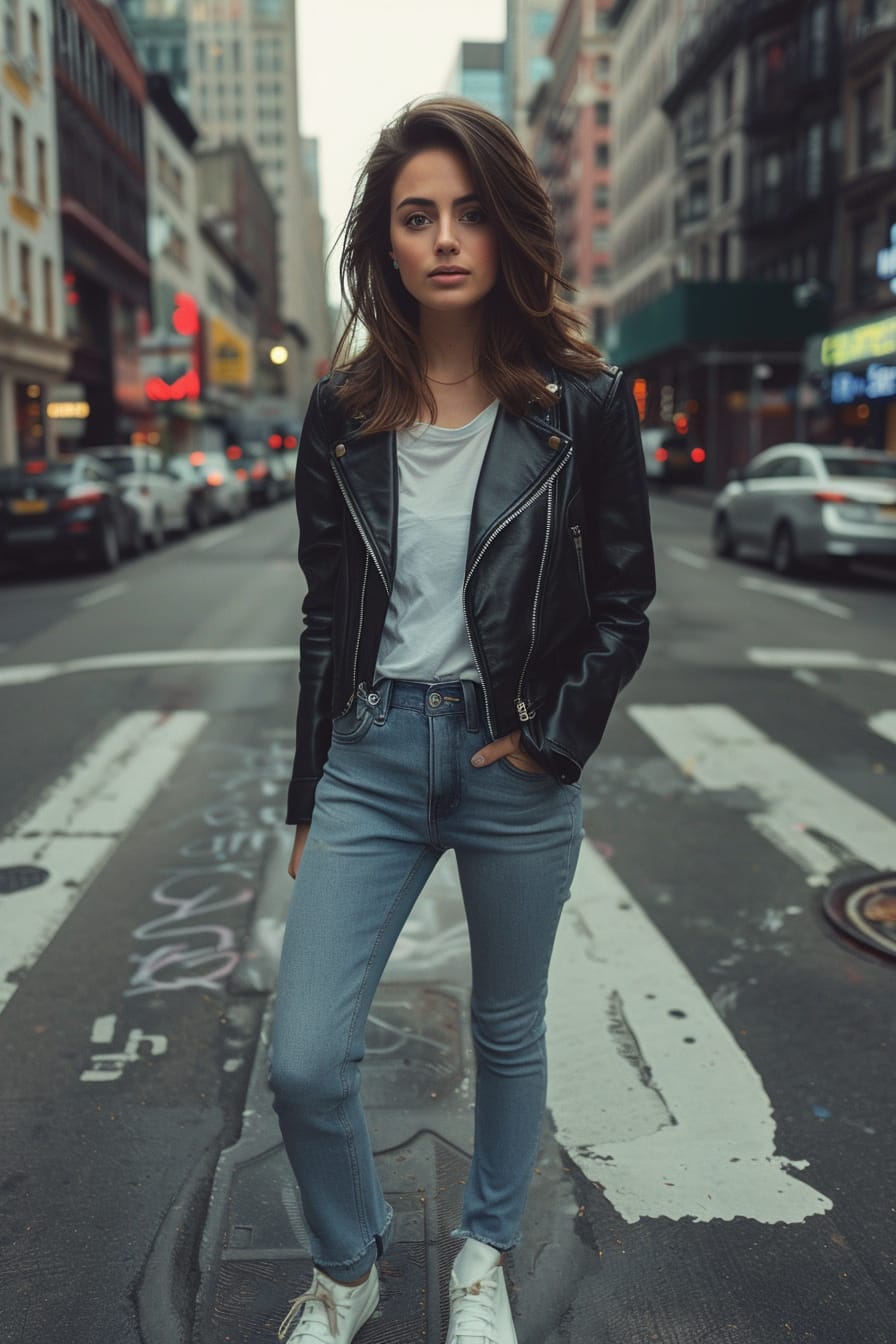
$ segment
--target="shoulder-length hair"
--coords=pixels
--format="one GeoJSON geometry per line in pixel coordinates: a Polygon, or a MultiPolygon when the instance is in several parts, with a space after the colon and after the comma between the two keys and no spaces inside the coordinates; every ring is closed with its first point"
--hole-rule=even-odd
{"type": "Polygon", "coordinates": [[[340,281],[349,319],[334,355],[334,365],[349,376],[338,380],[338,393],[348,414],[362,419],[364,434],[413,424],[422,405],[436,416],[436,404],[424,377],[418,333],[418,307],[389,259],[391,198],[394,180],[410,157],[429,148],[452,148],[465,158],[483,208],[497,235],[499,278],[484,303],[478,357],[479,371],[487,389],[513,414],[523,414],[531,403],[549,404],[542,365],[591,375],[603,365],[599,352],[582,337],[583,322],[559,293],[572,288],[563,277],[551,203],[537,176],[534,165],[507,124],[484,108],[461,98],[443,96],[408,105],[381,133],[361,174],[342,234],[340,281]]]}

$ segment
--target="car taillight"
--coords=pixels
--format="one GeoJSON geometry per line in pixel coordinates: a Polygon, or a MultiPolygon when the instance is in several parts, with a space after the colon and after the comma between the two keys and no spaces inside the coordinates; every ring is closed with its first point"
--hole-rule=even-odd
{"type": "Polygon", "coordinates": [[[239,480],[244,481],[248,479],[248,474],[247,470],[243,467],[235,468],[235,475],[239,480]]]}
{"type": "Polygon", "coordinates": [[[701,447],[693,447],[690,453],[691,460],[696,463],[703,463],[706,459],[706,451],[701,447]]]}
{"type": "Polygon", "coordinates": [[[38,475],[46,472],[48,464],[47,460],[34,460],[32,461],[26,461],[24,465],[24,470],[27,475],[38,475]]]}
{"type": "Polygon", "coordinates": [[[668,450],[664,447],[660,447],[655,450],[654,456],[656,460],[660,462],[665,462],[669,456],[668,450]]]}
{"type": "Polygon", "coordinates": [[[62,498],[59,502],[58,507],[63,510],[72,510],[87,505],[95,505],[101,503],[104,497],[101,491],[91,491],[74,496],[62,498]]]}
{"type": "Polygon", "coordinates": [[[851,502],[848,496],[841,492],[829,490],[820,490],[813,493],[813,498],[820,502],[847,503],[851,502]]]}
{"type": "Polygon", "coordinates": [[[232,444],[226,448],[226,455],[230,460],[235,461],[242,457],[242,450],[238,445],[232,444]]]}
{"type": "Polygon", "coordinates": [[[190,463],[195,466],[200,466],[204,464],[205,460],[205,454],[201,451],[195,451],[189,454],[189,459],[190,463]]]}
{"type": "Polygon", "coordinates": [[[283,441],[284,448],[291,450],[295,449],[297,447],[298,441],[296,437],[292,435],[287,435],[283,441]]]}
{"type": "Polygon", "coordinates": [[[263,479],[268,474],[269,470],[267,464],[260,462],[253,465],[250,472],[251,478],[255,480],[263,479]]]}
{"type": "Polygon", "coordinates": [[[224,477],[222,473],[217,471],[212,471],[207,474],[207,483],[212,486],[221,486],[224,482],[224,477]]]}

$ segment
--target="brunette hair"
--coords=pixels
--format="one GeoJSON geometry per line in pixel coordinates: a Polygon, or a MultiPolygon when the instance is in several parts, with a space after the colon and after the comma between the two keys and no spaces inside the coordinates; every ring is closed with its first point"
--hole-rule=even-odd
{"type": "Polygon", "coordinates": [[[462,153],[498,242],[499,276],[484,304],[478,366],[487,389],[512,413],[522,414],[533,400],[544,406],[550,402],[539,363],[592,376],[603,364],[600,354],[582,335],[583,321],[558,294],[573,289],[562,276],[552,206],[532,162],[507,124],[484,108],[462,98],[442,96],[409,104],[381,133],[360,176],[342,235],[340,281],[349,319],[334,355],[334,364],[349,376],[338,380],[338,394],[349,414],[362,418],[365,433],[408,426],[417,418],[421,404],[435,417],[436,405],[421,370],[416,302],[407,291],[389,256],[391,197],[394,180],[409,158],[425,149],[450,148],[462,153]],[[361,334],[365,343],[359,353],[352,353],[361,334]]]}

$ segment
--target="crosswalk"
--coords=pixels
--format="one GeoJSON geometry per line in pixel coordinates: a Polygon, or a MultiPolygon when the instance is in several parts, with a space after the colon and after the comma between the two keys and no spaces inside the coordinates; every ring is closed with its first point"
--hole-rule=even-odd
{"type": "MultiPolygon", "coordinates": [[[[743,1218],[795,1224],[832,1208],[831,1194],[815,1186],[803,1154],[778,1152],[773,1106],[759,1073],[739,1040],[642,904],[644,894],[625,882],[607,852],[586,839],[553,962],[549,1006],[549,1107],[559,1141],[629,1223],[648,1216],[698,1220],[743,1218]]],[[[827,883],[845,863],[896,871],[896,802],[884,812],[806,759],[792,741],[776,740],[730,703],[661,704],[633,702],[618,710],[633,756],[651,752],[674,769],[710,812],[737,794],[743,800],[734,820],[729,806],[724,824],[742,826],[746,845],[770,847],[793,881],[811,888],[827,883]]],[[[0,872],[42,875],[4,896],[0,908],[0,1013],[89,887],[100,868],[120,845],[191,746],[214,721],[206,712],[126,714],[61,774],[34,808],[11,824],[0,842],[0,872]]],[[[883,709],[855,724],[884,754],[896,741],[896,710],[883,709]]],[[[429,890],[433,900],[460,900],[454,868],[440,865],[429,890]]],[[[674,831],[679,822],[674,802],[651,812],[651,825],[674,831]]],[[[718,851],[719,878],[728,859],[718,851]]]]}

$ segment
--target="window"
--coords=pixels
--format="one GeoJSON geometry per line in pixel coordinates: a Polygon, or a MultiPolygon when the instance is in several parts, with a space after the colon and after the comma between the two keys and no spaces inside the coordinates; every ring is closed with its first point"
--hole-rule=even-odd
{"type": "Polygon", "coordinates": [[[26,192],[25,149],[25,129],[23,121],[16,114],[12,118],[13,140],[14,182],[16,189],[22,193],[26,192]]]}
{"type": "Polygon", "coordinates": [[[708,243],[702,243],[699,248],[698,271],[697,279],[706,280],[710,279],[710,248],[708,243]]]}
{"type": "Polygon", "coordinates": [[[883,80],[879,78],[858,93],[858,142],[857,146],[858,166],[868,165],[876,158],[881,148],[883,139],[883,80]]]}
{"type": "Polygon", "coordinates": [[[604,183],[599,183],[594,186],[593,204],[595,209],[600,210],[608,209],[610,205],[610,190],[608,185],[604,183]]]}
{"type": "Polygon", "coordinates": [[[4,42],[6,55],[14,59],[18,58],[19,50],[18,34],[19,22],[19,0],[5,0],[4,27],[4,42]]]}
{"type": "Polygon", "coordinates": [[[604,251],[608,249],[610,241],[610,236],[608,230],[603,227],[599,226],[592,229],[592,250],[596,252],[604,251]]]}
{"type": "Polygon", "coordinates": [[[33,61],[35,78],[39,82],[42,78],[42,60],[41,23],[39,14],[32,9],[29,14],[30,50],[33,61]]]}
{"type": "Polygon", "coordinates": [[[242,69],[242,45],[239,39],[234,39],[232,43],[232,68],[235,73],[241,73],[242,69]]]}
{"type": "Polygon", "coordinates": [[[690,183],[688,189],[686,217],[685,222],[693,222],[704,218],[708,212],[708,192],[706,179],[696,179],[690,183]]]}
{"type": "Polygon", "coordinates": [[[856,223],[853,234],[852,265],[853,299],[858,302],[873,296],[877,287],[876,262],[878,247],[878,225],[876,216],[872,215],[856,223]]]}
{"type": "Polygon", "coordinates": [[[608,126],[610,123],[610,103],[606,100],[600,100],[595,105],[595,121],[598,126],[608,126]]]}
{"type": "Polygon", "coordinates": [[[722,104],[724,121],[726,122],[733,116],[734,110],[734,101],[735,77],[733,66],[728,68],[723,78],[722,93],[722,104]]]}
{"type": "Polygon", "coordinates": [[[816,123],[809,127],[806,136],[806,189],[808,197],[815,197],[821,194],[823,186],[824,166],[824,123],[816,123]]]}
{"type": "Polygon", "coordinates": [[[611,70],[611,57],[606,54],[602,54],[597,57],[596,64],[596,71],[598,79],[605,80],[609,78],[611,70]]]}
{"type": "Polygon", "coordinates": [[[732,157],[730,153],[726,153],[721,161],[720,184],[720,201],[723,205],[731,199],[732,187],[732,157]]]}
{"type": "Polygon", "coordinates": [[[610,148],[608,144],[603,143],[595,145],[595,165],[599,168],[605,168],[609,167],[610,161],[610,148]]]}
{"type": "Polygon", "coordinates": [[[609,279],[609,268],[604,264],[594,264],[592,272],[592,283],[595,285],[604,285],[608,283],[609,279]]]}
{"type": "Polygon", "coordinates": [[[33,303],[31,269],[31,249],[27,244],[21,243],[19,247],[19,270],[20,314],[21,320],[24,325],[30,326],[33,319],[33,303]]]}
{"type": "Polygon", "coordinates": [[[719,236],[718,245],[718,279],[723,280],[730,279],[730,234],[726,231],[719,236]]]}
{"type": "Polygon", "coordinates": [[[44,328],[48,334],[52,334],[54,330],[53,273],[53,264],[50,258],[44,256],[43,263],[44,328]]]}
{"type": "Polygon", "coordinates": [[[827,6],[824,0],[816,0],[810,11],[808,29],[808,63],[810,76],[816,79],[823,78],[826,72],[827,58],[827,6]]]}
{"type": "Polygon", "coordinates": [[[197,65],[200,72],[206,72],[207,68],[206,49],[206,42],[199,40],[196,45],[197,65]]]}
{"type": "Polygon", "coordinates": [[[47,208],[49,203],[48,198],[47,157],[46,142],[39,136],[36,141],[37,196],[39,203],[42,207],[47,208]]]}

